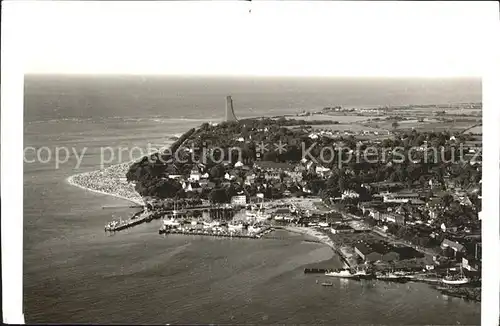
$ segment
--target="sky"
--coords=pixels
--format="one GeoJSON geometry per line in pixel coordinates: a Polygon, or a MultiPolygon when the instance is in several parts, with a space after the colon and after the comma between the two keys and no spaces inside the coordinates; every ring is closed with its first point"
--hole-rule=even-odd
{"type": "Polygon", "coordinates": [[[7,3],[3,11],[19,14],[16,31],[23,37],[22,59],[25,73],[220,75],[298,76],[305,75],[336,76],[481,76],[484,69],[480,50],[486,41],[484,31],[486,23],[484,6],[472,3],[394,2],[379,3],[357,2],[180,2],[51,2],[7,3]]]}

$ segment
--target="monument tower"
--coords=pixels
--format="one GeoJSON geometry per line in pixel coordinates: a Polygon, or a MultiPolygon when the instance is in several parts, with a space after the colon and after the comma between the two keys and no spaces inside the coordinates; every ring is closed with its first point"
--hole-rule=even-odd
{"type": "Polygon", "coordinates": [[[225,121],[237,121],[237,119],[234,112],[233,106],[233,102],[231,96],[226,96],[226,117],[225,121]]]}

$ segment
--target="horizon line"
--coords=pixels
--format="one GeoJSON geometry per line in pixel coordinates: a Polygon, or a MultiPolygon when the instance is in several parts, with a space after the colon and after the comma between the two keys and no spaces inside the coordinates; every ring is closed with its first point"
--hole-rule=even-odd
{"type": "Polygon", "coordinates": [[[127,72],[121,73],[108,72],[98,73],[74,72],[31,72],[29,73],[23,73],[24,77],[29,76],[69,76],[96,77],[117,76],[124,77],[128,76],[133,77],[177,77],[220,78],[364,78],[369,79],[373,78],[398,79],[478,79],[482,80],[483,76],[475,75],[434,75],[430,76],[420,75],[313,75],[293,74],[287,75],[279,74],[275,75],[253,74],[198,74],[188,73],[184,74],[154,73],[131,73],[127,72]]]}

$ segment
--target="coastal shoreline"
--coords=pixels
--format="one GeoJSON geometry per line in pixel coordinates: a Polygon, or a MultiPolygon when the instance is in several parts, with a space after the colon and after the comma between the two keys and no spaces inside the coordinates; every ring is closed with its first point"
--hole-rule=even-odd
{"type": "MultiPolygon", "coordinates": [[[[102,190],[96,189],[97,185],[91,183],[93,182],[89,182],[90,177],[95,174],[104,173],[116,172],[119,176],[125,178],[125,174],[121,173],[120,168],[126,165],[128,166],[134,162],[127,162],[113,165],[106,168],[77,174],[71,175],[64,180],[69,184],[84,190],[90,191],[98,194],[110,196],[128,201],[137,205],[145,206],[145,204],[137,192],[137,196],[127,196],[121,195],[117,193],[111,192],[107,192],[102,190]],[[83,182],[76,181],[80,178],[84,178],[86,185],[82,184],[83,182]]],[[[120,191],[120,183],[117,182],[115,185],[120,191]]],[[[116,178],[108,178],[113,180],[116,178]]]]}
{"type": "MultiPolygon", "coordinates": [[[[135,190],[131,191],[131,189],[124,189],[128,184],[124,184],[119,182],[121,178],[126,178],[126,172],[130,166],[138,160],[130,160],[132,161],[112,165],[105,168],[76,174],[70,176],[65,179],[67,183],[78,188],[96,193],[98,194],[110,196],[128,201],[141,206],[145,206],[145,202],[135,190]],[[95,188],[87,186],[93,183],[88,181],[92,175],[100,173],[110,174],[115,173],[115,177],[108,177],[105,175],[109,181],[113,181],[116,187],[125,192],[132,192],[134,196],[125,196],[117,193],[104,191],[97,189],[97,185],[94,185],[95,188]],[[84,185],[75,179],[84,178],[87,185],[84,185]],[[126,166],[126,169],[120,169],[126,166]]],[[[147,154],[148,156],[157,152],[158,151],[152,151],[147,154]]]]}
{"type": "Polygon", "coordinates": [[[338,255],[342,262],[344,268],[351,268],[347,261],[347,259],[342,252],[340,248],[337,247],[329,237],[321,232],[308,227],[284,226],[278,228],[280,228],[289,232],[294,233],[305,235],[309,236],[317,240],[317,242],[325,245],[331,248],[334,254],[338,255]]]}

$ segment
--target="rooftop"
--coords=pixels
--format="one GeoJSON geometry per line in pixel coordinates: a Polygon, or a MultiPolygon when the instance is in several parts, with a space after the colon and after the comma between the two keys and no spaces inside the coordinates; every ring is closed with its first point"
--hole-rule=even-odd
{"type": "Polygon", "coordinates": [[[396,251],[394,247],[382,241],[376,242],[369,242],[371,243],[361,241],[357,243],[356,242],[355,246],[359,251],[365,255],[374,252],[381,254],[385,254],[392,251],[396,251]]]}
{"type": "Polygon", "coordinates": [[[254,166],[259,168],[263,170],[271,169],[282,170],[290,170],[290,171],[294,169],[294,165],[293,165],[286,163],[282,163],[270,161],[257,161],[259,162],[255,162],[254,166]]]}

